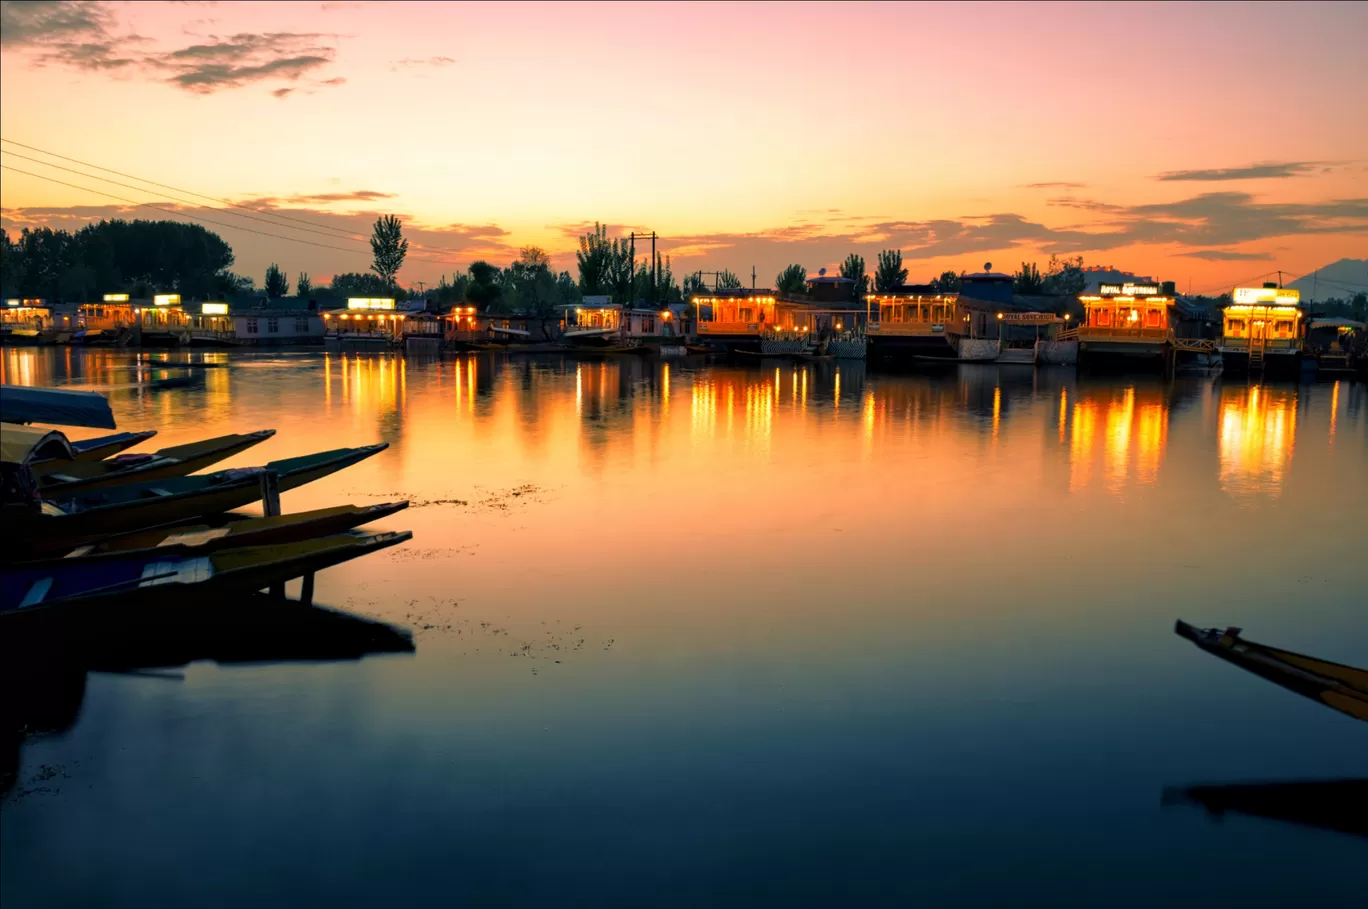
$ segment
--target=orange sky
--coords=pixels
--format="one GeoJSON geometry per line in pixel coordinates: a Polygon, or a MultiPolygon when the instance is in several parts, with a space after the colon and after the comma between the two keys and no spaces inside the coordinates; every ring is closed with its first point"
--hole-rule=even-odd
{"type": "Polygon", "coordinates": [[[164,206],[210,219],[239,255],[235,269],[258,279],[269,261],[321,278],[370,264],[364,237],[376,213],[400,213],[417,243],[400,279],[430,282],[480,256],[506,263],[524,243],[541,244],[572,270],[574,239],[586,222],[658,231],[677,271],[728,268],[767,283],[788,262],[831,268],[847,253],[900,247],[914,281],[992,261],[1004,270],[1058,251],[1206,290],[1279,269],[1295,274],[1368,250],[1368,54],[1368,6],[734,5],[497,6],[345,3],[236,4],[5,4],[0,63],[0,131],[5,139],[0,191],[5,227],[74,226],[101,215],[167,216],[120,200],[164,206]],[[264,208],[268,222],[243,219],[185,191],[264,208]],[[175,192],[91,168],[92,164],[176,187],[175,192]]]}

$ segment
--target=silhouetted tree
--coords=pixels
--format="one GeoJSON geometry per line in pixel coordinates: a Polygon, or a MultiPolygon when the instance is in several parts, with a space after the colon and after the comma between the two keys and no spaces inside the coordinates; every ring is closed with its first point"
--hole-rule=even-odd
{"type": "Polygon", "coordinates": [[[877,266],[875,274],[875,290],[881,292],[893,292],[906,283],[908,270],[902,266],[902,258],[900,250],[884,250],[879,253],[877,266]]]}
{"type": "Polygon", "coordinates": [[[1081,255],[1073,259],[1061,259],[1055,255],[1051,255],[1043,281],[1043,291],[1049,294],[1068,295],[1075,296],[1082,293],[1086,286],[1086,276],[1081,255]]]}
{"type": "Polygon", "coordinates": [[[311,280],[307,272],[300,272],[296,282],[296,296],[303,298],[307,298],[312,290],[312,285],[311,280]]]}
{"type": "Polygon", "coordinates": [[[852,291],[852,300],[861,300],[868,291],[868,277],[865,270],[865,261],[863,257],[854,253],[850,253],[840,266],[840,275],[855,282],[852,291]]]}
{"type": "Polygon", "coordinates": [[[596,222],[593,231],[580,237],[577,258],[579,277],[579,289],[582,295],[599,295],[609,292],[609,272],[614,253],[606,235],[606,227],[596,222]]]}
{"type": "Polygon", "coordinates": [[[370,242],[373,253],[372,271],[385,281],[387,286],[394,286],[396,276],[404,261],[408,250],[408,241],[402,237],[402,225],[397,216],[390,215],[378,218],[374,225],[370,242]]]}
{"type": "Polygon", "coordinates": [[[937,278],[933,279],[930,283],[935,290],[940,293],[957,293],[961,290],[962,284],[961,276],[955,272],[946,270],[937,278]]]}
{"type": "Polygon", "coordinates": [[[275,263],[271,263],[266,270],[265,279],[266,294],[269,299],[277,299],[288,295],[290,288],[287,276],[275,263]]]}
{"type": "Polygon", "coordinates": [[[1044,286],[1044,280],[1037,266],[1033,263],[1023,262],[1021,267],[1014,275],[1014,284],[1013,289],[1015,293],[1024,294],[1039,294],[1043,292],[1044,286]]]}
{"type": "Polygon", "coordinates": [[[399,299],[406,297],[405,292],[389,283],[378,274],[369,273],[345,273],[334,276],[329,289],[330,295],[337,297],[392,297],[399,299]]]}
{"type": "Polygon", "coordinates": [[[724,269],[716,275],[716,285],[718,289],[740,289],[742,285],[740,278],[734,273],[729,270],[724,269]]]}
{"type": "Polygon", "coordinates": [[[465,299],[482,311],[490,311],[501,302],[503,294],[500,269],[485,261],[481,260],[472,263],[469,269],[469,283],[466,289],[465,299]]]}
{"type": "Polygon", "coordinates": [[[572,275],[567,271],[562,271],[557,278],[557,287],[560,305],[574,305],[581,301],[581,294],[572,275]]]}
{"type": "Polygon", "coordinates": [[[791,264],[776,276],[776,288],[778,292],[788,294],[802,294],[807,290],[806,279],[806,270],[801,264],[791,264]]]}
{"type": "Polygon", "coordinates": [[[682,295],[686,299],[694,295],[702,295],[706,293],[707,289],[702,277],[700,273],[695,272],[685,276],[682,287],[682,295]]]}

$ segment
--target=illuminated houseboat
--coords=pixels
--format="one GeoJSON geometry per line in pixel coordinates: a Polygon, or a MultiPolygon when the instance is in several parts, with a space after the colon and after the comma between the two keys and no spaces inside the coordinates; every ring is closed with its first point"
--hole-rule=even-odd
{"type": "MultiPolygon", "coordinates": [[[[697,316],[696,334],[699,342],[712,347],[759,352],[762,348],[762,338],[773,333],[780,328],[780,302],[771,290],[756,291],[743,289],[730,292],[721,291],[710,294],[691,297],[697,316]]],[[[788,327],[794,328],[791,315],[788,327]]]]}
{"type": "Polygon", "coordinates": [[[970,313],[955,294],[918,294],[885,293],[866,295],[867,316],[866,333],[868,358],[872,361],[892,361],[930,358],[952,360],[959,358],[959,342],[970,330],[970,313]]]}
{"type": "Polygon", "coordinates": [[[1232,294],[1232,303],[1223,310],[1223,330],[1219,346],[1225,372],[1294,372],[1299,371],[1303,349],[1303,314],[1299,306],[1300,295],[1298,290],[1266,285],[1260,288],[1235,288],[1232,294]]]}
{"type": "Polygon", "coordinates": [[[27,298],[12,298],[4,300],[4,308],[0,310],[0,342],[12,345],[37,345],[45,332],[50,332],[54,323],[52,312],[43,300],[27,298]]]}
{"type": "Polygon", "coordinates": [[[406,317],[406,313],[396,312],[396,301],[391,298],[349,298],[345,310],[330,310],[322,314],[325,348],[331,351],[385,349],[398,344],[403,333],[401,324],[406,317]]]}
{"type": "Polygon", "coordinates": [[[1172,309],[1175,299],[1162,293],[1160,285],[1153,283],[1104,284],[1100,285],[1099,294],[1079,296],[1087,314],[1078,331],[1080,365],[1146,365],[1162,369],[1172,355],[1173,320],[1172,309]]]}
{"type": "Polygon", "coordinates": [[[586,296],[577,304],[561,306],[560,310],[564,315],[564,328],[561,337],[564,342],[572,346],[617,347],[624,345],[624,330],[623,305],[609,302],[609,296],[586,296]]]}

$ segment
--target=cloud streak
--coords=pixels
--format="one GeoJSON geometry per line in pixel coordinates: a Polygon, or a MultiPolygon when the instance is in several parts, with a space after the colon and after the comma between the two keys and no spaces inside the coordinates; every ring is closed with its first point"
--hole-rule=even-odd
{"type": "Polygon", "coordinates": [[[1319,165],[1325,162],[1268,162],[1252,164],[1242,167],[1169,171],[1158,175],[1154,179],[1163,182],[1182,182],[1186,181],[1211,182],[1258,179],[1279,179],[1295,177],[1311,172],[1319,165]]]}
{"type": "MultiPolygon", "coordinates": [[[[163,81],[180,90],[203,95],[259,84],[277,84],[271,93],[278,98],[289,97],[305,80],[333,64],[337,51],[328,43],[338,37],[331,34],[282,32],[240,33],[225,37],[211,35],[205,40],[169,51],[147,50],[148,39],[126,31],[121,34],[114,4],[57,0],[53,2],[5,2],[0,5],[0,42],[7,51],[28,53],[38,66],[57,66],[83,71],[122,73],[163,81]]],[[[311,88],[339,85],[345,81],[341,77],[305,83],[311,88]]]]}

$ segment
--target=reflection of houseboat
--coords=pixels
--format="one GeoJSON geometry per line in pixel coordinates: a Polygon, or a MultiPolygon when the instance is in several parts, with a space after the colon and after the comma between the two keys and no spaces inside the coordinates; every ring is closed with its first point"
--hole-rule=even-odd
{"type": "Polygon", "coordinates": [[[918,294],[884,293],[866,295],[868,358],[872,361],[888,362],[913,358],[932,358],[954,360],[959,358],[959,339],[968,334],[970,314],[961,304],[957,294],[918,294]]]}
{"type": "Polygon", "coordinates": [[[1275,372],[1295,373],[1299,370],[1302,353],[1302,313],[1299,307],[1299,291],[1267,284],[1261,288],[1235,288],[1232,295],[1232,303],[1224,309],[1222,337],[1219,346],[1225,372],[1275,372]]]}
{"type": "Polygon", "coordinates": [[[1172,354],[1171,310],[1174,302],[1172,297],[1162,294],[1159,284],[1101,284],[1099,294],[1079,296],[1087,314],[1078,332],[1080,366],[1117,365],[1144,365],[1159,369],[1166,365],[1172,354]]]}

